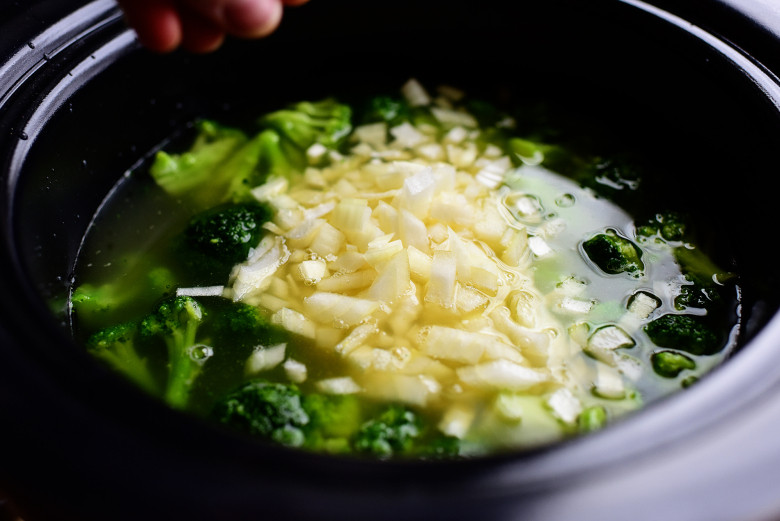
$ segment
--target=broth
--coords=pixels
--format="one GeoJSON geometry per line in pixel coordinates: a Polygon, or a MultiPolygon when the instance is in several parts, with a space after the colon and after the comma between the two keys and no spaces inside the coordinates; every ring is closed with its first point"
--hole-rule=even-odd
{"type": "MultiPolygon", "coordinates": [[[[316,414],[278,435],[260,437],[319,451],[391,457],[467,456],[533,447],[594,430],[694,382],[723,361],[734,344],[737,327],[737,289],[733,277],[702,256],[692,263],[709,269],[709,283],[679,262],[681,250],[700,252],[685,236],[663,236],[672,214],[665,210],[633,212],[615,202],[638,184],[631,176],[622,177],[611,158],[583,162],[578,154],[519,137],[510,125],[493,137],[461,103],[460,92],[446,87],[431,104],[414,104],[422,86],[412,81],[404,86],[401,107],[426,107],[413,125],[398,115],[360,125],[340,146],[306,146],[308,163],[298,177],[265,176],[252,186],[250,199],[272,209],[263,236],[229,274],[203,273],[189,268],[176,252],[183,229],[211,205],[182,193],[172,196],[149,176],[149,161],[123,178],[98,212],[82,246],[77,266],[73,321],[75,336],[85,343],[103,328],[142,319],[164,296],[192,294],[206,316],[197,332],[199,365],[183,399],[170,404],[206,418],[230,407],[224,398],[249,381],[291,386],[301,393],[305,410],[308,396],[337,397],[338,407],[357,396],[352,426],[309,444],[290,430],[308,435],[316,414]],[[657,345],[646,326],[667,314],[720,320],[717,347],[657,345]],[[400,421],[382,414],[390,406],[413,413],[414,446],[391,437],[381,449],[358,450],[355,440],[383,421],[388,429],[400,421]],[[217,322],[237,302],[259,309],[269,328],[261,334],[230,335],[217,322]],[[639,269],[606,270],[590,247],[616,237],[620,246],[641,252],[639,269]],[[80,287],[122,296],[117,306],[100,306],[99,296],[78,300],[80,287]],[[620,188],[614,202],[595,187],[593,180],[607,191],[620,188]],[[696,294],[681,305],[679,298],[687,286],[696,294]],[[242,268],[254,278],[241,290],[242,268]],[[325,227],[338,231],[337,240],[323,236],[325,227]],[[260,264],[268,273],[260,282],[255,273],[260,264]],[[589,169],[598,171],[584,182],[581,174],[589,169]],[[418,243],[420,228],[428,239],[418,243]]],[[[164,348],[143,342],[137,347],[151,374],[151,393],[168,378],[171,362],[164,348]]],[[[240,429],[256,432],[239,421],[240,429]]]]}

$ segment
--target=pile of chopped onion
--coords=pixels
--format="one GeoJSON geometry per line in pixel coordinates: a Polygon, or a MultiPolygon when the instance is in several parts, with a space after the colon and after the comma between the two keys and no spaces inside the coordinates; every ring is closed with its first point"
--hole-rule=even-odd
{"type": "MultiPolygon", "coordinates": [[[[343,156],[315,146],[308,152],[313,164],[330,153],[328,167],[308,167],[300,179],[272,178],[252,191],[255,197],[275,209],[275,218],[265,226],[269,232],[245,262],[235,267],[224,295],[265,309],[274,323],[307,340],[306,345],[344,359],[349,370],[314,383],[321,392],[363,394],[367,397],[424,407],[438,414],[440,431],[453,436],[465,437],[487,406],[506,421],[521,421],[527,402],[516,397],[538,396],[556,422],[574,423],[594,385],[603,397],[618,398],[625,394],[623,378],[609,357],[628,340],[609,328],[590,339],[571,334],[548,308],[549,295],[542,295],[534,285],[530,270],[535,257],[554,253],[541,236],[530,236],[525,226],[511,216],[503,202],[508,195],[501,182],[514,167],[509,157],[496,146],[478,147],[479,131],[475,117],[451,105],[460,93],[447,88],[435,100],[413,79],[402,90],[411,103],[433,103],[433,114],[448,130],[440,139],[438,129],[424,125],[376,123],[357,127],[352,134],[351,153],[343,156]],[[579,356],[590,340],[593,358],[605,360],[592,369],[579,356]]],[[[282,364],[292,382],[307,380],[307,365],[284,355],[284,345],[249,359],[247,368],[254,372],[282,364]]],[[[566,311],[586,314],[591,303],[578,297],[577,288],[562,286],[555,302],[566,311]]]]}

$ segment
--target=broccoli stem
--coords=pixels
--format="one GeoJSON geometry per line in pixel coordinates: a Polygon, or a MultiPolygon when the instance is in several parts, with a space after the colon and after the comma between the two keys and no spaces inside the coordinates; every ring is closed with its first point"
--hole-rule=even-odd
{"type": "Polygon", "coordinates": [[[178,408],[186,407],[189,399],[190,387],[200,371],[200,363],[194,359],[191,351],[195,345],[196,335],[198,328],[198,323],[189,321],[182,330],[175,330],[166,339],[169,361],[169,375],[165,393],[165,399],[171,405],[178,408]]]}

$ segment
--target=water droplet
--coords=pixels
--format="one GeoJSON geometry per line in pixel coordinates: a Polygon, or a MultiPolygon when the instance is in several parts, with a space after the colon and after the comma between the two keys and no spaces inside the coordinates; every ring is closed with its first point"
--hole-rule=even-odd
{"type": "Polygon", "coordinates": [[[29,137],[24,131],[20,131],[18,135],[18,137],[22,140],[27,140],[29,137]]]}
{"type": "Polygon", "coordinates": [[[197,344],[190,347],[188,354],[192,360],[201,363],[203,363],[212,356],[213,356],[214,352],[212,347],[202,344],[197,344]]]}
{"type": "Polygon", "coordinates": [[[32,42],[28,42],[27,44],[30,49],[35,49],[35,44],[32,42]]]}
{"type": "Polygon", "coordinates": [[[573,194],[565,193],[558,197],[555,201],[556,205],[563,208],[567,208],[573,206],[577,200],[573,194]]]}
{"type": "Polygon", "coordinates": [[[51,60],[51,56],[47,53],[45,53],[43,54],[43,58],[46,62],[47,61],[51,60]]]}

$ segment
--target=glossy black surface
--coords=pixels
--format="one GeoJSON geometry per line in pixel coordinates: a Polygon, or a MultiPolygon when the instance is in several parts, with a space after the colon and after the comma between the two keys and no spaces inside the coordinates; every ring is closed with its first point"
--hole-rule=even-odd
{"type": "Polygon", "coordinates": [[[780,88],[774,76],[779,46],[770,29],[738,14],[738,2],[655,3],[675,14],[634,1],[550,1],[541,6],[509,1],[478,12],[453,9],[448,1],[397,2],[393,9],[367,2],[318,0],[289,14],[277,35],[260,42],[231,42],[217,54],[156,56],[139,49],[111,2],[98,0],[71,14],[79,3],[40,2],[32,11],[17,3],[0,8],[4,24],[0,68],[1,283],[0,314],[1,485],[19,502],[28,520],[239,519],[343,519],[706,520],[759,521],[780,511],[772,484],[780,482],[780,443],[773,434],[780,425],[780,359],[776,262],[765,250],[766,233],[779,221],[772,213],[778,187],[775,152],[780,139],[780,88]],[[735,261],[746,276],[742,349],[728,364],[695,387],[601,433],[545,450],[457,463],[368,463],[312,456],[246,442],[172,412],[104,372],[69,341],[64,325],[49,312],[64,299],[80,239],[93,213],[117,178],[176,130],[200,114],[235,120],[284,100],[399,83],[409,77],[455,79],[474,91],[497,96],[499,83],[528,96],[541,96],[592,118],[634,146],[671,164],[669,172],[683,188],[707,186],[712,192],[694,208],[725,237],[711,246],[720,257],[735,261]]]}

